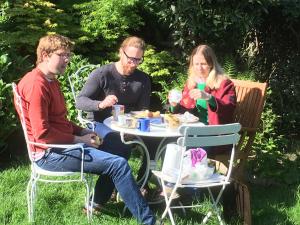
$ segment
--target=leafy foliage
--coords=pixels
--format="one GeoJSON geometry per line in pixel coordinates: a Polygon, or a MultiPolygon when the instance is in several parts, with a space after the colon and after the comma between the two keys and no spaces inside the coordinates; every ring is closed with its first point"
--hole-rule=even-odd
{"type": "Polygon", "coordinates": [[[141,70],[148,74],[152,77],[154,83],[157,83],[162,80],[168,80],[173,79],[173,74],[174,72],[179,70],[180,68],[180,64],[176,62],[175,58],[170,55],[167,51],[163,51],[157,52],[154,47],[149,45],[146,50],[144,56],[144,61],[139,67],[141,70]]]}
{"type": "Polygon", "coordinates": [[[2,16],[0,22],[0,47],[3,46],[11,48],[24,54],[33,53],[37,42],[39,38],[47,33],[58,33],[68,35],[73,30],[69,29],[72,23],[72,18],[62,10],[56,8],[55,4],[44,0],[17,0],[15,1],[6,1],[0,5],[2,11],[1,14],[2,16]]]}
{"type": "Polygon", "coordinates": [[[300,22],[299,20],[300,14],[297,10],[300,6],[299,1],[292,2],[280,1],[272,4],[268,14],[263,17],[263,21],[258,25],[255,33],[252,33],[253,40],[257,40],[256,50],[251,58],[251,67],[255,73],[259,75],[259,79],[268,81],[271,91],[269,100],[272,105],[273,112],[280,117],[275,124],[277,135],[284,135],[286,138],[291,139],[299,136],[300,117],[299,113],[300,109],[300,80],[299,76],[300,70],[299,62],[300,58],[300,38],[299,34],[300,28],[300,22]]]}
{"type": "Polygon", "coordinates": [[[22,58],[22,57],[13,52],[7,52],[3,51],[0,55],[0,121],[1,125],[0,134],[0,152],[7,147],[6,139],[9,135],[15,131],[17,123],[17,119],[12,100],[13,98],[11,85],[10,83],[16,79],[19,75],[19,73],[24,72],[24,69],[28,69],[29,65],[26,61],[26,57],[22,58]]]}
{"type": "Polygon", "coordinates": [[[183,80],[187,79],[183,71],[183,66],[177,62],[175,58],[169,53],[167,51],[163,51],[157,52],[155,48],[149,45],[146,50],[144,56],[144,62],[139,66],[139,70],[140,69],[148,74],[152,77],[153,85],[152,89],[154,94],[158,96],[162,103],[165,104],[169,90],[176,86],[176,87],[183,86],[183,80]]]}
{"type": "Polygon", "coordinates": [[[206,1],[202,0],[198,1],[190,0],[178,0],[174,1],[168,0],[148,0],[147,5],[152,11],[156,12],[162,22],[169,24],[175,44],[182,51],[187,55],[193,47],[200,43],[210,43],[216,46],[225,53],[229,53],[233,49],[237,49],[243,41],[243,37],[247,32],[260,17],[261,12],[264,8],[262,5],[261,1],[230,1],[230,2],[222,0],[217,2],[215,1],[206,1]],[[256,6],[260,4],[260,8],[256,6]]]}
{"type": "Polygon", "coordinates": [[[14,110],[12,99],[13,99],[11,85],[4,82],[3,79],[0,79],[0,121],[1,125],[0,134],[0,152],[7,147],[6,138],[12,133],[13,133],[16,127],[17,120],[15,111],[14,110]]]}
{"type": "Polygon", "coordinates": [[[124,37],[128,35],[128,30],[137,30],[144,23],[139,15],[138,17],[136,3],[137,5],[138,0],[93,0],[83,3],[74,5],[74,8],[77,10],[81,17],[80,22],[83,31],[86,32],[84,36],[80,37],[80,41],[85,42],[87,41],[92,42],[100,39],[100,40],[106,44],[106,47],[110,47],[115,46],[120,37],[124,37]]]}
{"type": "Polygon", "coordinates": [[[168,24],[173,38],[173,43],[177,48],[172,50],[181,52],[182,58],[189,54],[193,47],[201,43],[207,43],[213,47],[218,56],[222,57],[232,55],[232,61],[225,60],[224,67],[226,71],[231,77],[236,78],[250,79],[268,82],[271,92],[268,100],[272,105],[272,112],[277,116],[275,116],[273,125],[275,129],[273,134],[277,137],[283,135],[288,138],[299,137],[300,115],[299,117],[300,106],[299,102],[300,96],[299,88],[300,82],[298,74],[299,74],[300,30],[300,5],[299,1],[274,1],[270,0],[262,1],[257,0],[241,1],[208,1],[178,0],[174,1],[168,0],[147,0],[147,7],[159,17],[162,23],[168,24]],[[239,67],[231,67],[238,61],[239,67]]]}
{"type": "Polygon", "coordinates": [[[8,54],[6,53],[2,55],[0,55],[0,77],[1,79],[4,73],[5,75],[5,71],[6,73],[9,67],[12,63],[13,62],[9,61],[8,56],[8,54]]]}

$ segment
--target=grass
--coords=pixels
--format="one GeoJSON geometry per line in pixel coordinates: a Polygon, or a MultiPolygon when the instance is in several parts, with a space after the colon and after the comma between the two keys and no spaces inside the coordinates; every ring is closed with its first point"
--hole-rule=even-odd
{"type": "Polygon", "coordinates": [[[252,200],[253,220],[253,224],[258,225],[273,224],[292,225],[296,225],[300,224],[300,186],[290,186],[282,185],[284,186],[272,187],[274,186],[266,187],[259,187],[261,186],[252,187],[252,200]]]}
{"type": "MultiPolygon", "coordinates": [[[[84,200],[84,186],[78,183],[68,184],[49,184],[39,183],[38,190],[38,197],[36,205],[35,218],[35,224],[49,224],[53,225],[70,224],[88,224],[86,217],[82,212],[82,208],[84,200]]],[[[300,224],[300,185],[280,186],[264,186],[252,185],[250,188],[251,194],[252,220],[254,225],[265,225],[272,224],[293,225],[300,224]]],[[[26,187],[29,177],[29,165],[21,161],[0,172],[0,224],[9,225],[28,224],[26,193],[26,187]]],[[[109,202],[101,215],[93,217],[93,221],[89,224],[102,224],[107,225],[111,224],[130,225],[137,225],[136,219],[132,218],[129,212],[122,216],[124,203],[109,202]]],[[[195,210],[188,210],[187,215],[183,215],[181,211],[176,212],[176,220],[177,224],[188,225],[200,224],[203,215],[208,206],[207,201],[204,201],[203,208],[195,210]]],[[[160,205],[152,209],[160,217],[163,207],[160,205]]],[[[211,225],[218,224],[217,220],[214,216],[207,224],[211,225]]],[[[232,224],[241,224],[234,218],[232,224]]],[[[171,224],[168,219],[165,224],[171,224]]]]}

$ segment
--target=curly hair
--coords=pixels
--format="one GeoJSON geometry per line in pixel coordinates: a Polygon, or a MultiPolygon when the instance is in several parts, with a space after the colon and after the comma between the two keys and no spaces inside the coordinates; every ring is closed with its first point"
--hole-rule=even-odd
{"type": "Polygon", "coordinates": [[[72,51],[74,46],[74,43],[68,38],[64,36],[57,34],[50,34],[40,38],[38,46],[36,51],[37,57],[36,65],[37,63],[37,65],[42,62],[42,52],[47,52],[45,53],[49,54],[58,50],[60,50],[59,49],[72,51]]]}

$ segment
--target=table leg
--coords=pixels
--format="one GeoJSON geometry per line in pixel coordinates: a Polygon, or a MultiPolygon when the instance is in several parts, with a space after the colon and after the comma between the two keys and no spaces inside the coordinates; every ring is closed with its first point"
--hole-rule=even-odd
{"type": "Polygon", "coordinates": [[[124,138],[124,132],[120,132],[121,141],[125,144],[137,144],[141,146],[143,150],[144,155],[146,158],[146,170],[144,174],[141,179],[136,182],[141,186],[139,187],[143,188],[145,186],[148,180],[149,175],[150,171],[150,158],[149,154],[148,149],[144,143],[144,142],[139,136],[135,136],[136,140],[128,141],[127,142],[124,138]]]}

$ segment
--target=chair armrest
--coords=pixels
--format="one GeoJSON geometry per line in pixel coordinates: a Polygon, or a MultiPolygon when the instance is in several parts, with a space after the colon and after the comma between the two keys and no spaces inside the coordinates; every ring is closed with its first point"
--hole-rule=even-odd
{"type": "Polygon", "coordinates": [[[50,144],[40,143],[28,141],[28,144],[32,144],[33,145],[45,147],[52,148],[68,148],[77,147],[83,149],[83,146],[80,144],[50,144]]]}
{"type": "Polygon", "coordinates": [[[28,144],[39,146],[51,148],[60,148],[64,149],[69,148],[77,148],[81,150],[81,166],[80,173],[81,179],[83,179],[83,175],[84,161],[84,154],[85,150],[83,146],[83,144],[47,144],[34,142],[28,141],[28,144]]]}

